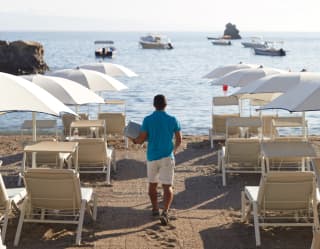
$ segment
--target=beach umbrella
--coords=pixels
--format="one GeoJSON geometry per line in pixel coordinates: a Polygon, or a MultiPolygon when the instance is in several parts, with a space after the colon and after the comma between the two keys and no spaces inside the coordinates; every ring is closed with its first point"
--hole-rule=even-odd
{"type": "Polygon", "coordinates": [[[37,74],[33,75],[20,76],[34,83],[47,91],[58,99],[63,103],[67,105],[80,105],[96,103],[104,103],[104,99],[92,91],[78,83],[67,79],[58,77],[50,76],[45,76],[37,74]]]}
{"type": "Polygon", "coordinates": [[[108,91],[119,91],[127,89],[127,88],[124,84],[110,76],[101,73],[96,71],[84,69],[62,69],[64,70],[60,70],[49,73],[46,75],[53,76],[64,78],[75,81],[76,82],[86,87],[95,92],[108,91]]]}
{"type": "Polygon", "coordinates": [[[259,79],[255,81],[251,82],[233,94],[233,95],[240,96],[246,95],[246,97],[250,97],[251,94],[254,98],[254,94],[283,93],[291,89],[299,84],[304,84],[314,80],[319,81],[320,79],[320,73],[300,72],[287,72],[289,73],[276,74],[270,75],[259,79]]]}
{"type": "Polygon", "coordinates": [[[101,73],[106,74],[112,77],[122,76],[129,77],[134,77],[138,76],[136,73],[129,69],[121,65],[112,63],[99,62],[97,63],[93,63],[81,65],[78,68],[85,69],[96,71],[101,73]]]}
{"type": "MultiPolygon", "coordinates": [[[[305,112],[310,111],[320,111],[320,78],[315,75],[313,79],[309,74],[309,80],[303,83],[299,84],[286,92],[268,104],[257,109],[259,110],[278,109],[286,110],[290,112],[302,112],[303,120],[305,120],[305,112]]],[[[304,124],[304,133],[306,137],[306,130],[304,124]]]]}
{"type": "Polygon", "coordinates": [[[212,79],[219,78],[230,72],[242,69],[257,68],[262,67],[261,65],[255,64],[250,64],[240,63],[238,64],[234,64],[222,66],[220,66],[216,68],[204,76],[202,77],[205,78],[212,79]]]}
{"type": "Polygon", "coordinates": [[[259,108],[259,110],[274,109],[282,109],[291,112],[320,111],[320,76],[317,80],[316,78],[313,80],[309,79],[309,82],[299,84],[286,92],[268,104],[259,108]]]}
{"type": "Polygon", "coordinates": [[[0,112],[14,112],[18,111],[25,112],[33,112],[33,140],[36,141],[36,121],[35,112],[46,113],[55,116],[61,116],[62,113],[69,113],[74,115],[78,115],[59,100],[49,93],[40,87],[31,82],[20,77],[5,73],[0,73],[0,90],[1,94],[0,103],[0,112]]]}
{"type": "Polygon", "coordinates": [[[282,73],[286,72],[286,71],[278,69],[272,68],[251,68],[249,69],[242,69],[231,72],[227,74],[213,82],[214,85],[226,85],[224,84],[234,87],[242,87],[250,83],[251,82],[263,77],[270,75],[282,73]]]}

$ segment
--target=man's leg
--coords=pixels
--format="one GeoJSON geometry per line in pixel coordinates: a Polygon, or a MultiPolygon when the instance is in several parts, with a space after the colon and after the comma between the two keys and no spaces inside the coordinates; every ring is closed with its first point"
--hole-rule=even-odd
{"type": "Polygon", "coordinates": [[[162,187],[163,187],[164,195],[164,205],[163,210],[167,212],[169,209],[173,200],[173,192],[172,185],[163,184],[162,187]]]}
{"type": "Polygon", "coordinates": [[[152,206],[153,211],[154,210],[158,210],[159,208],[158,204],[157,189],[157,183],[149,183],[149,195],[152,206]]]}

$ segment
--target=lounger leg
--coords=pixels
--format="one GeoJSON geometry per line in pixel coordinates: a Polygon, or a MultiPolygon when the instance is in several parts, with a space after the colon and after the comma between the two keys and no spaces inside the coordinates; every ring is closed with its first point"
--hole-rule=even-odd
{"type": "Polygon", "coordinates": [[[255,202],[252,203],[253,209],[254,226],[255,232],[256,246],[260,246],[261,244],[260,234],[259,227],[258,214],[258,210],[257,203],[255,202]]]}
{"type": "Polygon", "coordinates": [[[86,205],[86,200],[82,200],[81,204],[80,215],[78,223],[76,239],[76,245],[80,245],[81,243],[81,236],[83,224],[84,216],[86,205]]]}
{"type": "Polygon", "coordinates": [[[116,159],[115,150],[113,150],[111,157],[111,162],[113,167],[113,171],[116,172],[117,168],[116,170],[116,159]]]}
{"type": "Polygon", "coordinates": [[[225,163],[223,159],[222,162],[222,182],[223,186],[226,186],[226,176],[225,163]]]}
{"type": "Polygon", "coordinates": [[[108,185],[112,184],[110,182],[110,177],[111,173],[110,175],[111,171],[111,161],[110,159],[107,165],[107,172],[106,179],[107,185],[108,185]]]}
{"type": "Polygon", "coordinates": [[[22,227],[24,220],[26,205],[26,199],[23,203],[19,219],[19,224],[18,222],[17,230],[15,236],[14,242],[14,246],[18,246],[20,238],[22,227]]]}
{"type": "Polygon", "coordinates": [[[4,219],[1,232],[1,237],[3,244],[5,241],[6,233],[8,221],[9,213],[11,208],[11,204],[9,200],[8,202],[7,200],[6,207],[4,215],[4,219]]]}
{"type": "Polygon", "coordinates": [[[213,148],[213,144],[212,135],[212,129],[209,129],[209,137],[211,150],[213,148]]]}
{"type": "Polygon", "coordinates": [[[245,216],[246,218],[245,212],[246,204],[245,195],[244,191],[241,191],[241,221],[244,222],[245,220],[245,216]]]}
{"type": "Polygon", "coordinates": [[[93,212],[92,217],[94,221],[96,221],[97,213],[97,195],[95,194],[93,194],[93,212]]]}

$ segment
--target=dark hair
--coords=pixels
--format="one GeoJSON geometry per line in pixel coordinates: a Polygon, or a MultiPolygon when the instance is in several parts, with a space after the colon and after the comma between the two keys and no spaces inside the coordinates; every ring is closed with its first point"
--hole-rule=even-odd
{"type": "Polygon", "coordinates": [[[157,111],[158,110],[164,110],[167,104],[167,102],[165,96],[161,94],[157,95],[154,98],[153,104],[157,111]]]}

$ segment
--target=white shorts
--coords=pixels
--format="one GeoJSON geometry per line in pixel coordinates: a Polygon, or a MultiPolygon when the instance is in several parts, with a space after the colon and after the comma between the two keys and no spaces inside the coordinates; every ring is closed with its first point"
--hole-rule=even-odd
{"type": "Polygon", "coordinates": [[[147,161],[147,174],[149,183],[159,183],[167,185],[173,185],[174,175],[175,160],[174,159],[170,157],[166,157],[158,160],[151,161],[147,161]]]}

